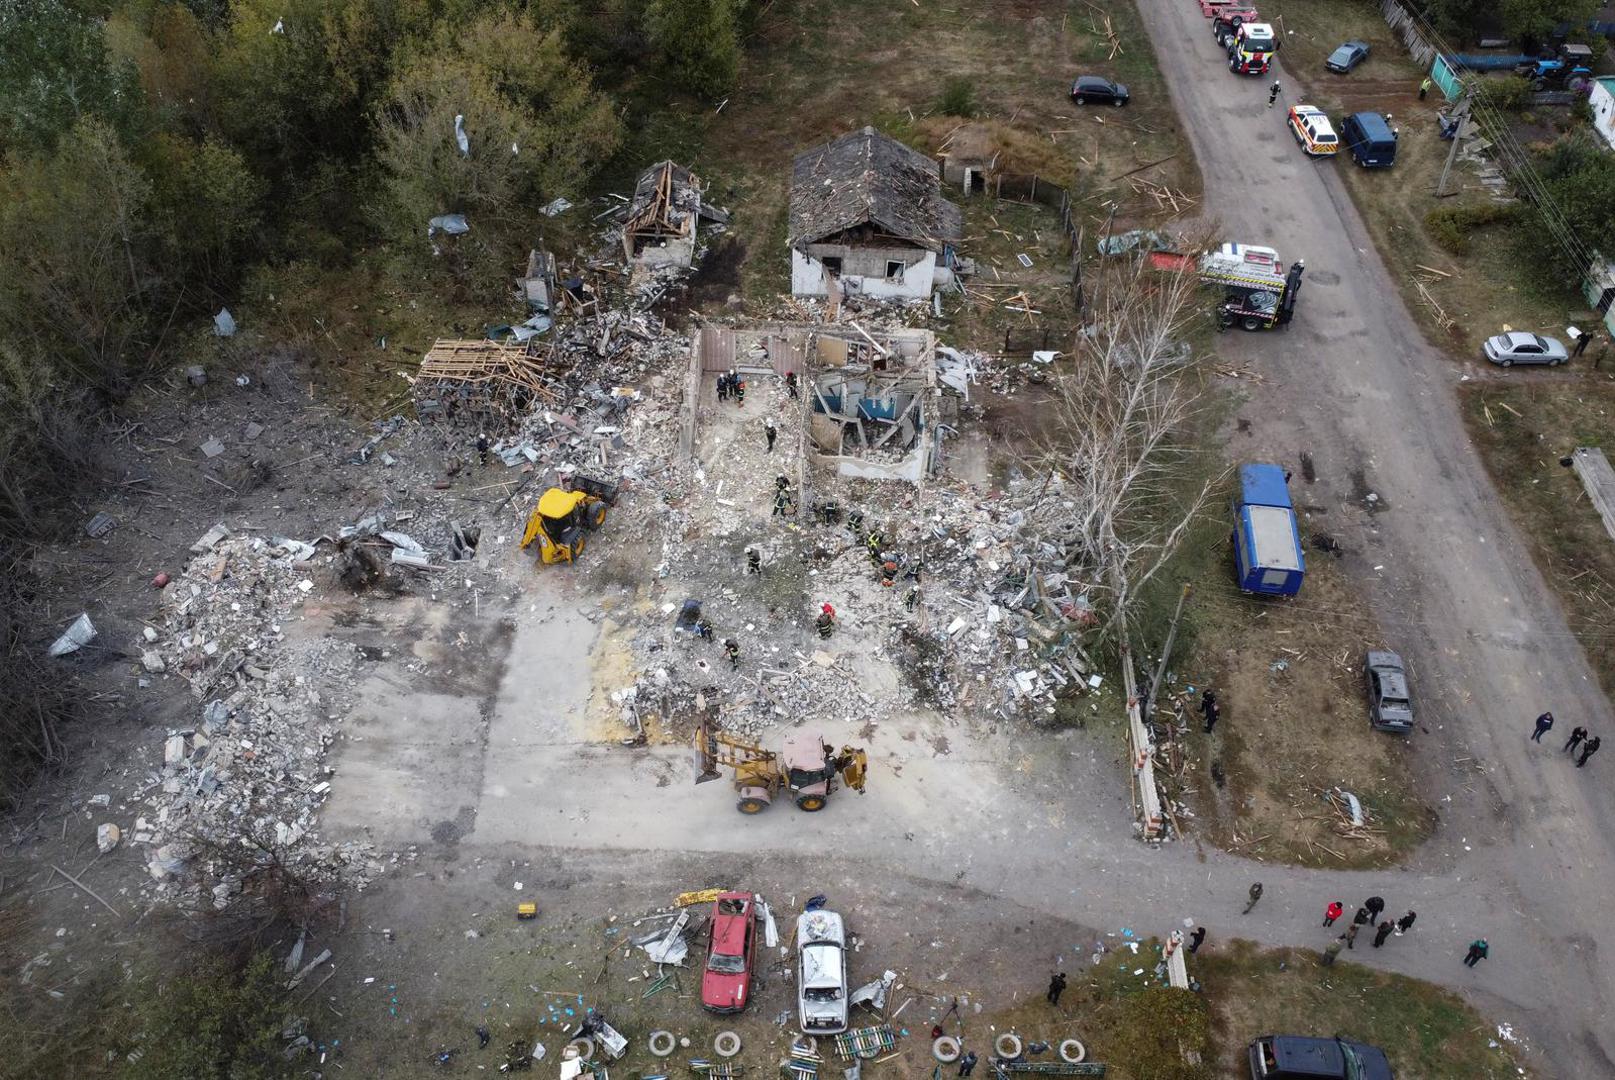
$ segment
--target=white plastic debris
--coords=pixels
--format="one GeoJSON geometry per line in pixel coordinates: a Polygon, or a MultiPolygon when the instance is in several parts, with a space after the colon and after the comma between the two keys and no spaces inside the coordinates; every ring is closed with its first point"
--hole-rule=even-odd
{"type": "Polygon", "coordinates": [[[76,651],[92,641],[97,636],[97,632],[86,612],[80,615],[49,648],[48,655],[52,657],[60,657],[76,651]]]}
{"type": "Polygon", "coordinates": [[[229,337],[235,335],[238,325],[227,307],[222,309],[214,316],[215,334],[220,337],[229,337]]]}

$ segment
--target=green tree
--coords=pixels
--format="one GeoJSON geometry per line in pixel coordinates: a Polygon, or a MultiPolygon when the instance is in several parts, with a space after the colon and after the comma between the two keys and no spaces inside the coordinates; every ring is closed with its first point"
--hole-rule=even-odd
{"type": "Polygon", "coordinates": [[[257,952],[239,972],[217,964],[161,983],[161,992],[146,1000],[141,1006],[140,1057],[121,1071],[128,1080],[269,1080],[292,1075],[292,1066],[282,1058],[280,1033],[285,1011],[272,957],[266,952],[257,952]]]}
{"type": "Polygon", "coordinates": [[[121,124],[134,115],[138,92],[130,79],[115,71],[109,62],[100,25],[61,0],[0,0],[0,151],[17,149],[46,150],[81,117],[100,116],[121,124]]]}
{"type": "MultiPolygon", "coordinates": [[[[1615,257],[1615,191],[1615,162],[1593,135],[1583,128],[1559,140],[1536,160],[1547,194],[1584,249],[1615,257]]],[[[1546,212],[1539,204],[1533,211],[1540,216],[1546,212]]]]}
{"type": "Polygon", "coordinates": [[[711,97],[722,93],[732,85],[738,72],[740,53],[740,21],[745,9],[744,0],[647,0],[644,17],[647,38],[662,56],[664,65],[677,82],[693,92],[711,97]]]}
{"type": "Polygon", "coordinates": [[[378,210],[385,232],[407,252],[424,257],[431,250],[424,237],[429,218],[448,213],[465,213],[473,231],[455,248],[484,264],[478,269],[503,274],[512,250],[526,245],[539,206],[562,193],[574,194],[618,143],[619,123],[609,100],[594,88],[589,71],[566,54],[561,28],[537,24],[532,16],[495,11],[456,31],[442,30],[430,47],[400,64],[387,104],[377,114],[378,159],[385,173],[385,198],[378,210]],[[463,116],[470,153],[462,153],[457,144],[455,116],[463,116]]]}
{"type": "Polygon", "coordinates": [[[1478,35],[1501,33],[1509,38],[1541,41],[1561,22],[1585,23],[1601,5],[1599,0],[1431,0],[1424,7],[1424,13],[1440,33],[1461,44],[1474,40],[1478,35]]]}
{"type": "Polygon", "coordinates": [[[0,178],[0,333],[36,352],[49,348],[88,385],[113,394],[125,389],[132,346],[143,332],[148,295],[161,284],[152,271],[147,210],[152,188],[142,171],[128,159],[114,131],[100,120],[86,119],[76,124],[51,152],[10,159],[0,178]]]}
{"type": "Polygon", "coordinates": [[[170,267],[170,275],[181,281],[206,285],[219,292],[226,289],[247,257],[259,251],[258,236],[266,184],[251,171],[241,154],[215,137],[197,143],[175,135],[159,134],[149,141],[142,161],[154,185],[151,203],[153,231],[161,247],[163,265],[170,267]]]}

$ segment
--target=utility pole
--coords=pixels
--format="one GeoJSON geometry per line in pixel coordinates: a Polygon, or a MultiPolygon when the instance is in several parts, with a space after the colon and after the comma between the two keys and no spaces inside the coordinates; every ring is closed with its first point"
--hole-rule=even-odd
{"type": "Polygon", "coordinates": [[[1150,685],[1147,700],[1153,706],[1172,651],[1180,619],[1186,602],[1192,590],[1192,586],[1184,583],[1170,625],[1168,635],[1150,685]]]}
{"type": "Polygon", "coordinates": [[[1458,123],[1452,141],[1452,146],[1434,192],[1436,198],[1444,198],[1449,194],[1446,190],[1448,178],[1469,123],[1471,101],[1473,94],[1473,87],[1466,85],[1464,93],[1455,107],[1458,123]]]}

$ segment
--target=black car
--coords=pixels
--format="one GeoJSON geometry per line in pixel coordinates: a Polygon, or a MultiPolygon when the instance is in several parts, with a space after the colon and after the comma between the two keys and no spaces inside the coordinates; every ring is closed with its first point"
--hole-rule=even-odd
{"type": "Polygon", "coordinates": [[[1348,73],[1369,56],[1370,47],[1367,43],[1359,41],[1349,41],[1336,48],[1326,59],[1325,64],[1326,68],[1334,72],[1343,74],[1348,73]]]}
{"type": "Polygon", "coordinates": [[[1248,1049],[1251,1080],[1394,1080],[1390,1065],[1383,1051],[1375,1047],[1342,1039],[1279,1035],[1265,1035],[1251,1042],[1248,1049]]]}
{"type": "Polygon", "coordinates": [[[1098,76],[1085,75],[1077,78],[1070,91],[1072,99],[1079,105],[1085,105],[1089,103],[1108,104],[1119,106],[1127,104],[1130,98],[1130,92],[1126,86],[1098,76]]]}

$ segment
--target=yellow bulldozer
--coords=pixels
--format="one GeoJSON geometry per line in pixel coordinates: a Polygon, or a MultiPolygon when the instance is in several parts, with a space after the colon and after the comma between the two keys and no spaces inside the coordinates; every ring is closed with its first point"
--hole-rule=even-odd
{"type": "Polygon", "coordinates": [[[543,563],[574,562],[584,549],[588,533],[600,528],[605,523],[608,507],[614,505],[619,491],[618,486],[575,474],[563,481],[563,486],[551,487],[541,495],[527,522],[520,547],[525,549],[536,540],[540,541],[540,555],[543,563]]]}
{"type": "Polygon", "coordinates": [[[733,782],[739,795],[737,810],[751,816],[769,807],[777,792],[786,791],[793,797],[798,809],[811,812],[823,809],[839,778],[849,788],[863,794],[867,771],[866,750],[845,745],[839,753],[816,732],[796,730],[787,736],[780,754],[715,729],[709,720],[703,720],[696,732],[694,741],[698,770],[694,781],[698,784],[719,778],[718,765],[728,766],[734,770],[733,782]]]}

